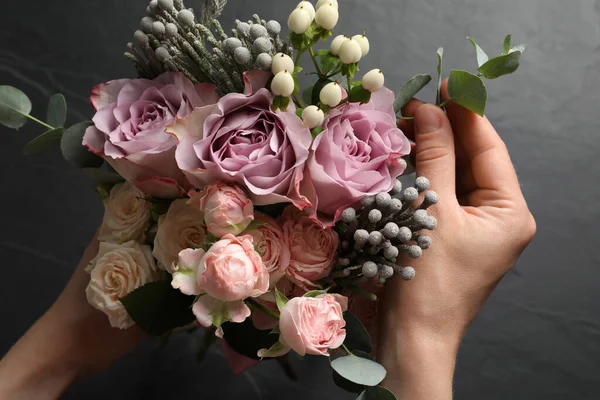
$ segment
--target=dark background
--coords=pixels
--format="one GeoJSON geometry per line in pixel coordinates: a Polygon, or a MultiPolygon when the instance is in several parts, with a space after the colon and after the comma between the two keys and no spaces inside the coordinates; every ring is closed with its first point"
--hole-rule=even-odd
{"type": "MultiPolygon", "coordinates": [[[[435,73],[437,46],[446,47],[445,67],[476,69],[474,50],[464,37],[472,36],[492,55],[500,54],[505,33],[512,33],[515,42],[528,44],[521,68],[515,75],[491,82],[488,115],[508,144],[530,207],[538,222],[538,236],[496,291],[470,329],[459,354],[455,387],[457,399],[600,399],[600,244],[598,239],[600,163],[596,160],[600,150],[598,110],[600,101],[600,0],[340,0],[343,20],[338,30],[351,35],[367,29],[373,48],[362,68],[380,67],[385,71],[388,85],[394,90],[415,73],[435,73]]],[[[21,148],[42,129],[31,123],[18,133],[0,127],[1,180],[0,257],[3,272],[0,281],[0,354],[4,353],[57,297],[101,219],[102,208],[90,184],[55,151],[32,157],[21,156],[21,148]]],[[[121,56],[147,5],[143,0],[3,1],[0,17],[0,84],[16,85],[32,97],[35,115],[43,117],[47,98],[58,91],[66,95],[70,107],[69,123],[92,117],[88,94],[93,85],[111,79],[134,76],[132,66],[121,56]]],[[[195,339],[179,334],[162,353],[156,351],[156,342],[148,341],[106,373],[79,384],[66,395],[66,399],[156,399],[169,398],[236,399],[318,399],[347,398],[332,385],[324,358],[299,361],[300,384],[289,383],[275,363],[266,363],[236,377],[229,373],[223,356],[215,349],[200,367],[194,363],[195,339]]],[[[248,19],[254,13],[285,22],[296,1],[280,0],[243,1],[231,0],[222,21],[229,27],[235,18],[248,19]]],[[[191,7],[200,5],[198,0],[186,2],[191,7]]],[[[431,89],[422,97],[431,101],[431,89]]]]}

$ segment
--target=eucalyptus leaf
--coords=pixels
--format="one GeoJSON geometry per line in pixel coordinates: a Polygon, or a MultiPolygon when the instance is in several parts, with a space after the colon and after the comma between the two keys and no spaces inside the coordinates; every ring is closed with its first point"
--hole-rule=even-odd
{"type": "Polygon", "coordinates": [[[513,73],[518,69],[520,63],[521,51],[516,51],[511,53],[490,59],[488,62],[481,66],[478,70],[483,76],[489,79],[495,79],[499,77],[513,73]]]}
{"type": "Polygon", "coordinates": [[[124,179],[118,174],[107,170],[103,168],[87,167],[81,169],[85,176],[96,183],[101,184],[113,185],[124,181],[124,179]]]}
{"type": "Polygon", "coordinates": [[[512,35],[510,34],[508,35],[507,35],[504,41],[503,48],[503,55],[505,55],[509,54],[511,47],[512,35]]]}
{"type": "Polygon", "coordinates": [[[333,360],[331,363],[332,368],[341,376],[346,379],[357,384],[368,386],[375,386],[382,382],[386,375],[386,371],[384,367],[377,363],[369,359],[354,355],[349,355],[333,360]]]}
{"type": "Polygon", "coordinates": [[[467,71],[459,70],[451,70],[448,85],[448,89],[450,97],[454,102],[472,111],[481,116],[483,116],[485,112],[485,108],[487,101],[487,90],[481,78],[467,71]]]}
{"type": "Polygon", "coordinates": [[[127,295],[120,300],[128,313],[138,326],[148,334],[152,336],[160,336],[175,328],[187,325],[197,320],[192,312],[191,306],[195,300],[195,296],[187,296],[183,294],[178,290],[173,288],[170,280],[152,282],[140,287],[127,295]]]}
{"type": "Polygon", "coordinates": [[[227,322],[222,325],[224,333],[224,340],[228,343],[230,347],[238,353],[255,360],[259,360],[258,351],[265,348],[269,349],[278,342],[279,335],[270,334],[270,330],[260,330],[255,327],[250,318],[247,318],[243,323],[237,323],[227,322]]]}
{"type": "Polygon", "coordinates": [[[365,386],[354,383],[344,378],[338,373],[334,370],[332,370],[333,378],[335,385],[348,392],[353,393],[357,393],[355,394],[361,393],[365,390],[365,386]]]}
{"type": "Polygon", "coordinates": [[[64,158],[73,165],[78,168],[92,168],[101,166],[103,162],[102,158],[92,153],[82,144],[84,135],[87,128],[92,125],[92,122],[86,121],[75,124],[64,131],[61,141],[61,148],[64,158]]]}
{"type": "Polygon", "coordinates": [[[62,128],[57,128],[55,129],[49,130],[40,135],[28,143],[23,150],[23,155],[29,155],[37,153],[42,151],[54,145],[59,145],[64,129],[62,128]]]}
{"type": "Polygon", "coordinates": [[[406,82],[400,89],[396,95],[394,106],[394,112],[399,113],[404,106],[422,89],[429,83],[432,79],[430,75],[420,74],[413,77],[406,82]]]}
{"type": "Polygon", "coordinates": [[[357,400],[397,400],[394,394],[387,389],[383,387],[379,386],[375,386],[373,387],[369,387],[364,390],[357,398],[357,400]]]}
{"type": "Polygon", "coordinates": [[[437,85],[436,104],[441,104],[441,90],[443,71],[443,59],[444,49],[440,47],[437,51],[438,64],[437,68],[438,80],[437,85]]]}
{"type": "Polygon", "coordinates": [[[346,338],[344,342],[345,346],[352,351],[359,350],[369,353],[372,351],[371,339],[366,329],[361,322],[355,315],[348,311],[344,312],[344,318],[346,322],[345,331],[346,329],[346,338]]]}
{"type": "Polygon", "coordinates": [[[518,45],[510,49],[509,53],[516,52],[518,51],[522,53],[525,51],[526,46],[523,44],[519,45],[518,45]]]}
{"type": "Polygon", "coordinates": [[[67,107],[65,97],[61,94],[55,94],[50,98],[47,110],[46,118],[46,122],[50,125],[54,127],[63,127],[66,121],[67,111],[67,107]]]}
{"type": "Polygon", "coordinates": [[[487,55],[475,41],[473,38],[469,37],[466,38],[472,43],[472,45],[475,47],[476,51],[478,66],[480,66],[486,63],[489,59],[487,55]]]}
{"type": "Polygon", "coordinates": [[[32,106],[31,102],[25,93],[14,87],[6,85],[0,85],[0,124],[13,129],[17,129],[23,126],[27,120],[27,116],[31,112],[32,106]]]}

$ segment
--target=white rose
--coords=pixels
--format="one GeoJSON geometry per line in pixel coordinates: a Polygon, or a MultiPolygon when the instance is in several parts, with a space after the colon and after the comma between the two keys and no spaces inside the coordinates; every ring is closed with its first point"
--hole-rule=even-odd
{"type": "Polygon", "coordinates": [[[120,329],[126,329],[135,324],[119,300],[136,289],[150,282],[158,280],[160,276],[149,246],[137,244],[134,240],[120,245],[101,241],[98,255],[93,259],[86,269],[92,276],[86,290],[86,294],[88,301],[92,306],[106,314],[109,318],[111,326],[120,329]]]}
{"type": "Polygon", "coordinates": [[[146,200],[144,193],[128,182],[126,183],[118,184],[113,187],[107,202],[104,216],[99,236],[100,241],[119,243],[124,243],[131,240],[134,240],[141,243],[145,240],[151,217],[151,203],[146,200]]]}
{"type": "Polygon", "coordinates": [[[153,254],[159,262],[159,267],[167,270],[172,271],[172,264],[178,260],[179,253],[183,250],[189,248],[197,248],[205,246],[207,231],[203,221],[203,213],[197,208],[191,205],[187,204],[187,199],[177,199],[171,204],[167,213],[161,216],[158,221],[158,229],[155,237],[153,254]]]}

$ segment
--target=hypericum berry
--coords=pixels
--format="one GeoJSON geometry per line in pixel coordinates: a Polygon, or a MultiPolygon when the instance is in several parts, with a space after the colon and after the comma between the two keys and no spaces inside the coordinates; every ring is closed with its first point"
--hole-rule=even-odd
{"type": "Polygon", "coordinates": [[[339,13],[337,8],[336,8],[331,4],[326,4],[319,8],[316,12],[315,21],[318,25],[327,30],[333,30],[337,24],[339,19],[339,13]]]}
{"type": "Polygon", "coordinates": [[[275,75],[281,72],[286,70],[293,71],[295,67],[294,62],[290,56],[286,54],[282,53],[278,53],[273,57],[272,68],[272,73],[275,75]]]}
{"type": "Polygon", "coordinates": [[[383,88],[385,81],[384,75],[381,70],[377,69],[373,69],[365,74],[362,80],[362,84],[363,88],[370,92],[376,92],[383,88]]]}
{"type": "Polygon", "coordinates": [[[370,49],[370,44],[368,38],[364,35],[356,35],[352,37],[355,40],[360,44],[362,53],[362,57],[364,57],[369,53],[370,49]]]}
{"type": "Polygon", "coordinates": [[[338,0],[319,0],[317,3],[316,7],[317,11],[321,6],[330,4],[337,9],[339,9],[339,7],[338,0]]]}
{"type": "Polygon", "coordinates": [[[290,30],[297,34],[304,34],[309,28],[313,20],[309,12],[303,6],[294,10],[290,15],[288,19],[288,26],[290,30]]]}
{"type": "Polygon", "coordinates": [[[311,2],[307,1],[301,1],[297,6],[297,8],[303,8],[308,11],[311,17],[311,23],[314,18],[315,18],[316,12],[314,7],[311,2]]]}
{"type": "Polygon", "coordinates": [[[337,82],[333,82],[324,86],[321,91],[319,97],[321,103],[326,105],[330,107],[335,107],[341,103],[342,97],[342,90],[340,86],[337,82]]]}
{"type": "Polygon", "coordinates": [[[340,48],[339,57],[343,64],[351,64],[359,62],[362,57],[362,50],[360,44],[355,40],[351,38],[343,42],[340,48]]]}
{"type": "Polygon", "coordinates": [[[341,46],[345,41],[349,39],[347,36],[343,35],[339,35],[335,37],[331,43],[330,48],[330,52],[334,55],[339,55],[340,50],[341,46]]]}
{"type": "Polygon", "coordinates": [[[302,115],[302,119],[304,124],[307,128],[312,129],[322,124],[324,120],[324,112],[314,105],[310,105],[303,110],[302,115]]]}
{"type": "Polygon", "coordinates": [[[293,78],[289,71],[285,70],[276,74],[272,81],[271,86],[271,91],[277,96],[287,97],[291,96],[294,90],[295,83],[293,78]]]}

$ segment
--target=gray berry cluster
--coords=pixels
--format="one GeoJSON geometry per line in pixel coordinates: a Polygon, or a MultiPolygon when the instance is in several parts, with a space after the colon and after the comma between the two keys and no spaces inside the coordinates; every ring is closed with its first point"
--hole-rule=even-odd
{"type": "Polygon", "coordinates": [[[280,38],[281,25],[275,21],[267,22],[254,15],[254,21],[242,22],[237,21],[230,38],[217,20],[227,0],[209,0],[203,2],[204,6],[198,18],[193,10],[185,7],[182,0],[151,0],[147,9],[148,15],[141,20],[140,29],[135,32],[133,43],[129,43],[126,57],[134,61],[140,77],[152,79],[167,71],[180,71],[194,83],[207,82],[214,83],[222,94],[244,91],[243,73],[256,68],[269,69],[273,55],[278,52],[291,53],[291,47],[280,38]]]}
{"type": "Polygon", "coordinates": [[[401,253],[405,253],[411,258],[416,259],[422,256],[424,250],[428,249],[432,243],[432,238],[422,231],[437,228],[437,221],[435,217],[428,214],[427,209],[440,201],[437,193],[429,189],[430,183],[426,177],[417,177],[413,186],[403,190],[401,181],[396,181],[393,189],[388,193],[386,192],[364,198],[358,208],[346,208],[341,214],[341,220],[336,226],[340,238],[341,248],[336,270],[342,286],[347,282],[355,282],[356,280],[378,278],[381,284],[396,274],[407,280],[413,279],[416,271],[410,266],[401,266],[398,259],[401,253]]]}

